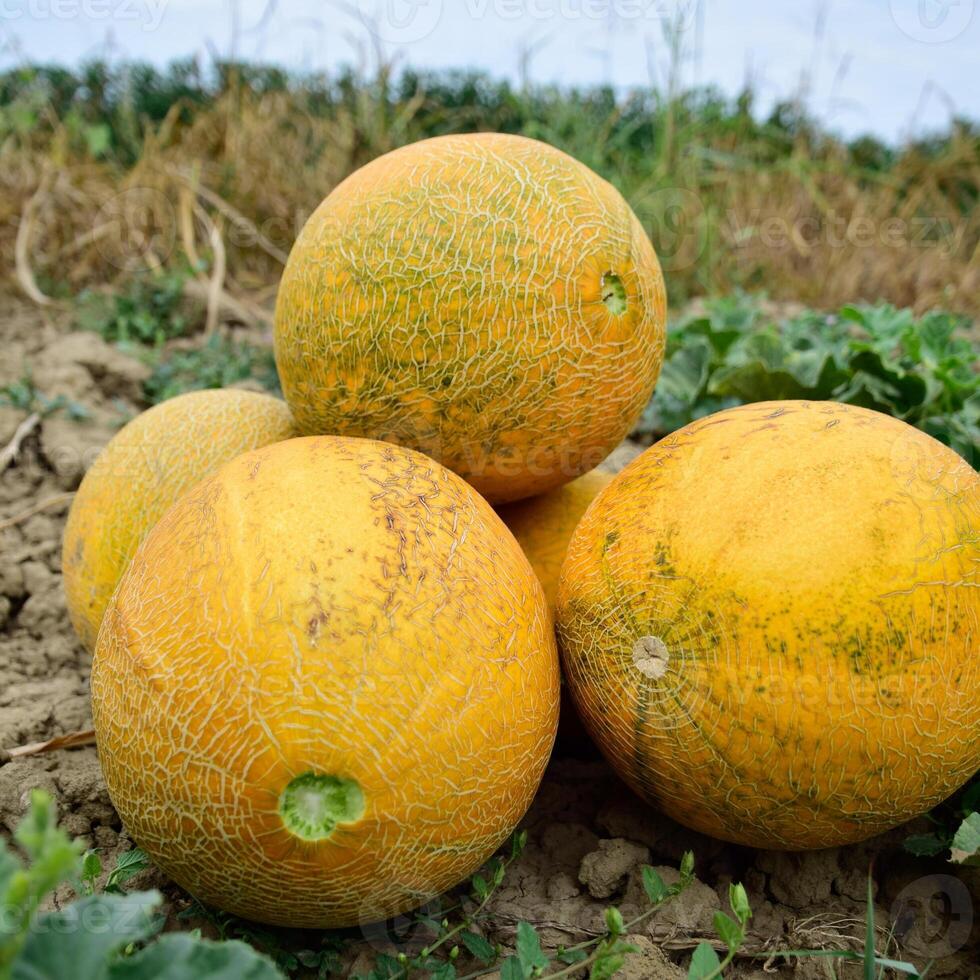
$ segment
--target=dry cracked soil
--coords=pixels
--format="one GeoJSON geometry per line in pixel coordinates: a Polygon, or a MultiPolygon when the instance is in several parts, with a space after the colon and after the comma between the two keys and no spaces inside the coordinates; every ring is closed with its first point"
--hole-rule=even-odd
{"type": "MultiPolygon", "coordinates": [[[[646,908],[640,868],[651,863],[670,884],[685,849],[695,853],[697,881],[629,938],[641,951],[627,959],[619,977],[681,980],[694,945],[713,936],[712,915],[726,906],[729,882],[744,882],[753,908],[746,954],[728,975],[759,980],[772,975],[812,980],[835,976],[829,959],[780,960],[772,955],[778,949],[861,947],[868,871],[871,866],[880,944],[919,964],[934,959],[933,980],[979,980],[980,969],[980,869],[953,868],[941,859],[913,858],[901,849],[903,838],[928,826],[922,820],[856,846],[798,854],[759,851],[727,845],[683,829],[633,796],[585,741],[560,742],[536,800],[524,821],[530,841],[492,901],[487,937],[512,947],[518,921],[535,923],[546,946],[570,945],[602,933],[604,909],[618,904],[627,920],[646,908]]],[[[89,333],[72,332],[65,317],[35,311],[7,298],[4,310],[0,389],[30,373],[37,390],[72,407],[49,414],[26,436],[16,459],[0,476],[0,749],[9,749],[90,727],[89,686],[90,658],[74,639],[61,588],[60,543],[70,493],[95,454],[126,419],[145,407],[141,394],[146,364],[89,333]],[[43,502],[48,505],[27,517],[21,516],[43,502]]],[[[107,871],[120,853],[134,846],[108,798],[94,747],[0,761],[0,832],[8,837],[24,812],[30,790],[41,786],[54,796],[64,828],[101,853],[107,871]]],[[[410,919],[350,932],[342,945],[341,976],[366,970],[377,952],[417,946],[427,938],[410,919]]],[[[131,883],[137,887],[159,887],[166,897],[170,928],[199,927],[214,935],[216,921],[152,868],[131,883]]],[[[0,406],[0,447],[6,446],[28,412],[0,406]]],[[[309,948],[311,937],[278,930],[273,941],[287,950],[309,948]]],[[[436,901],[428,911],[438,914],[446,899],[436,901]]],[[[837,976],[859,975],[837,966],[837,976]]]]}

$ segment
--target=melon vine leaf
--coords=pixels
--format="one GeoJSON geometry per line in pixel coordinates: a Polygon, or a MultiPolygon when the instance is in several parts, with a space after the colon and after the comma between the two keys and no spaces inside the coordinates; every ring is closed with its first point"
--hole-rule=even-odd
{"type": "Polygon", "coordinates": [[[688,972],[688,980],[705,980],[709,977],[718,976],[721,969],[721,964],[717,954],[711,945],[706,942],[701,942],[694,950],[688,972]]]}
{"type": "Polygon", "coordinates": [[[667,897],[668,893],[667,887],[661,877],[654,868],[647,866],[643,866],[641,870],[642,881],[645,892],[649,901],[655,904],[661,902],[667,897]]]}
{"type": "Polygon", "coordinates": [[[589,973],[589,980],[610,980],[623,965],[628,954],[638,952],[638,947],[618,939],[614,939],[603,943],[597,951],[595,958],[589,973]]]}
{"type": "Polygon", "coordinates": [[[449,962],[436,962],[438,963],[426,966],[429,980],[456,980],[457,974],[454,965],[449,962]]]}
{"type": "Polygon", "coordinates": [[[542,970],[547,967],[549,962],[542,950],[539,937],[533,926],[526,922],[522,922],[517,925],[516,951],[520,964],[524,971],[524,976],[533,976],[535,970],[542,970]]]}
{"type": "Polygon", "coordinates": [[[93,896],[71,904],[60,910],[40,917],[32,928],[13,969],[13,980],[63,980],[66,976],[78,980],[109,980],[110,959],[131,944],[146,941],[158,932],[163,923],[153,914],[163,898],[156,891],[122,896],[93,896]]]}
{"type": "Polygon", "coordinates": [[[917,318],[909,311],[885,305],[843,307],[834,314],[806,311],[779,319],[764,315],[757,299],[738,294],[706,303],[707,313],[670,326],[665,361],[655,393],[634,434],[644,440],[656,439],[697,418],[736,404],[772,399],[819,399],[850,403],[890,414],[918,427],[954,449],[975,466],[980,455],[980,380],[976,352],[967,332],[968,319],[936,310],[917,318]]]}
{"type": "Polygon", "coordinates": [[[211,980],[281,980],[282,976],[269,960],[261,956],[251,947],[241,941],[211,942],[201,940],[187,933],[171,933],[129,958],[122,959],[112,965],[107,980],[185,980],[190,977],[211,980]]]}
{"type": "Polygon", "coordinates": [[[144,870],[149,867],[149,858],[140,848],[134,848],[119,855],[115,868],[109,873],[104,890],[108,893],[120,893],[122,885],[144,870]]]}
{"type": "Polygon", "coordinates": [[[723,912],[719,911],[714,914],[713,922],[715,930],[729,950],[736,950],[741,946],[744,936],[742,928],[732,919],[723,912]]]}
{"type": "Polygon", "coordinates": [[[500,965],[500,980],[525,980],[528,975],[525,971],[519,959],[515,956],[511,956],[504,960],[500,965]]]}
{"type": "Polygon", "coordinates": [[[963,822],[953,838],[951,850],[951,860],[955,863],[976,866],[980,866],[980,813],[972,812],[963,822]]]}
{"type": "Polygon", "coordinates": [[[948,842],[935,834],[918,834],[907,837],[903,843],[903,848],[909,853],[915,856],[930,857],[938,855],[948,847],[948,842]]]}
{"type": "MultiPolygon", "coordinates": [[[[57,825],[54,803],[46,793],[34,791],[28,811],[14,834],[27,860],[23,862],[0,843],[0,906],[5,913],[0,919],[0,980],[167,980],[192,976],[200,980],[281,980],[282,976],[271,961],[243,943],[209,943],[191,934],[168,935],[151,943],[163,927],[164,918],[156,913],[163,899],[158,892],[91,895],[103,865],[96,852],[86,852],[57,825]],[[87,896],[48,913],[38,914],[38,908],[60,885],[68,883],[87,896]]],[[[140,869],[146,864],[143,852],[133,852],[124,869],[140,869]]]]}
{"type": "Polygon", "coordinates": [[[492,962],[496,954],[495,948],[482,936],[468,930],[462,932],[459,937],[461,942],[472,956],[486,963],[492,962]]]}

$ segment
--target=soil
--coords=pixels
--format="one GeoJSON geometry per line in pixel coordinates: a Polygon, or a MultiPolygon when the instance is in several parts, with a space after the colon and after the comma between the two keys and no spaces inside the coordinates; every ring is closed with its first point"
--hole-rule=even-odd
{"type": "MultiPolygon", "coordinates": [[[[934,958],[931,978],[980,979],[980,871],[955,867],[939,859],[914,858],[901,850],[903,838],[928,826],[923,820],[852,847],[798,854],[759,851],[727,845],[683,829],[633,796],[584,740],[571,736],[560,742],[536,800],[524,822],[530,841],[492,902],[488,938],[512,946],[518,920],[535,923],[547,946],[569,945],[602,933],[604,909],[616,903],[627,921],[645,908],[640,868],[651,863],[670,884],[684,850],[694,851],[698,881],[629,937],[639,949],[617,976],[633,980],[683,978],[692,949],[702,939],[713,939],[712,915],[726,906],[729,882],[745,883],[754,912],[746,955],[728,976],[760,979],[772,975],[810,980],[834,976],[829,960],[810,959],[779,963],[771,954],[778,949],[861,947],[868,869],[872,865],[881,947],[892,932],[891,953],[921,965],[934,958]]],[[[91,660],[75,640],[66,613],[60,578],[60,541],[70,492],[94,454],[127,418],[144,408],[140,392],[146,366],[89,333],[72,333],[64,314],[47,314],[5,297],[0,387],[17,382],[29,368],[36,388],[49,398],[61,397],[85,416],[75,420],[65,408],[46,416],[25,440],[16,461],[0,478],[0,750],[91,727],[88,684],[91,660]],[[60,495],[53,504],[9,527],[3,522],[60,495]]],[[[100,852],[107,871],[120,853],[133,847],[109,800],[93,747],[0,762],[0,832],[8,836],[24,812],[30,789],[42,786],[56,799],[64,828],[100,852]]],[[[341,957],[343,976],[368,968],[376,952],[424,943],[420,927],[407,918],[348,934],[341,957]]],[[[172,928],[200,927],[214,935],[216,922],[154,870],[143,873],[132,885],[163,889],[172,928]]],[[[0,447],[6,445],[27,412],[0,406],[0,447]]],[[[287,949],[317,946],[308,936],[278,932],[274,942],[287,949]]],[[[621,465],[636,450],[626,445],[615,456],[621,465]]],[[[429,909],[437,918],[449,899],[439,899],[429,909]]],[[[837,976],[859,975],[838,966],[837,976]]]]}

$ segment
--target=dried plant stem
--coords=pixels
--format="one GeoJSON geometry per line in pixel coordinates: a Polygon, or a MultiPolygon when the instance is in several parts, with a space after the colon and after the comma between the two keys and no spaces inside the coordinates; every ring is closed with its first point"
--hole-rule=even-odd
{"type": "Polygon", "coordinates": [[[96,738],[94,730],[84,730],[70,733],[53,738],[46,741],[28,744],[7,750],[0,750],[0,764],[19,758],[29,757],[63,749],[76,748],[96,744],[96,738]]]}
{"type": "Polygon", "coordinates": [[[37,210],[49,194],[50,176],[49,172],[45,172],[34,194],[29,198],[24,207],[18,228],[15,243],[15,269],[17,279],[22,289],[31,300],[42,306],[49,306],[53,303],[52,299],[43,293],[38,286],[30,262],[30,249],[37,210]]]}
{"type": "Polygon", "coordinates": [[[32,411],[18,426],[9,442],[0,452],[0,474],[9,466],[15,462],[23,442],[27,437],[41,423],[41,414],[32,411]]]}
{"type": "Polygon", "coordinates": [[[22,511],[10,518],[0,522],[0,531],[13,527],[25,521],[36,514],[53,507],[70,501],[75,495],[73,491],[56,495],[46,499],[22,511]]]}

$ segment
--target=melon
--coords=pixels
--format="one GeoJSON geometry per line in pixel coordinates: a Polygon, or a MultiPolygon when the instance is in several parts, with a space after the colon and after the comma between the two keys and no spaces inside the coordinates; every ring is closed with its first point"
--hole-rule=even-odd
{"type": "Polygon", "coordinates": [[[92,697],[99,752],[110,796],[127,829],[164,872],[198,898],[229,912],[266,923],[322,929],[372,921],[412,909],[473,873],[509,835],[531,802],[551,751],[558,714],[558,659],[544,594],[520,548],[490,506],[459,477],[413,450],[373,441],[338,437],[297,438],[241,455],[183,496],[154,527],[137,551],[105,615],[93,665],[92,697]]]}
{"type": "Polygon", "coordinates": [[[518,541],[543,587],[549,608],[553,610],[556,602],[560,572],[566,555],[568,545],[577,524],[596,495],[612,481],[614,473],[596,469],[548,493],[498,507],[498,514],[518,541]]]}
{"type": "Polygon", "coordinates": [[[285,396],[303,433],[366,436],[417,448],[461,475],[493,503],[505,502],[549,491],[598,465],[629,431],[651,395],[662,362],[666,303],[663,279],[654,250],[635,215],[617,190],[575,159],[541,142],[510,135],[482,133],[439,137],[403,147],[373,161],[338,185],[308,220],[290,254],[279,289],[275,317],[275,356],[285,396]]]}
{"type": "Polygon", "coordinates": [[[786,401],[745,405],[698,420],[651,447],[599,494],[573,535],[560,579],[557,617],[566,681],[589,731],[617,771],[636,792],[680,822],[712,836],[761,848],[817,849],[861,840],[924,812],[953,792],[980,767],[980,477],[955,452],[901,421],[862,408],[828,403],[786,401]]]}
{"type": "MultiPolygon", "coordinates": [[[[613,480],[615,473],[597,469],[547,493],[499,507],[498,513],[522,548],[543,587],[550,613],[554,615],[560,573],[571,537],[578,523],[595,496],[613,480]]],[[[557,740],[559,750],[579,754],[591,750],[591,743],[567,691],[567,685],[563,683],[560,706],[559,730],[557,740]]]]}
{"type": "Polygon", "coordinates": [[[117,583],[145,534],[184,491],[240,453],[297,435],[288,408],[281,399],[240,389],[194,391],[160,403],[133,419],[111,439],[86,474],[74,498],[66,524],[62,558],[64,586],[70,618],[80,640],[89,651],[93,650],[103,614],[117,583]]]}

